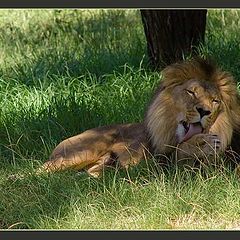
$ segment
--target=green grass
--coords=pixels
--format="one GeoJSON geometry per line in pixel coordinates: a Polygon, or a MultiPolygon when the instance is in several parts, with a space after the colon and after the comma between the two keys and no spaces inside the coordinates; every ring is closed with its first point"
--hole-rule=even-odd
{"type": "MultiPolygon", "coordinates": [[[[208,169],[205,174],[175,168],[166,169],[158,168],[152,160],[127,171],[106,171],[101,179],[95,179],[69,171],[48,176],[29,176],[22,180],[8,180],[9,174],[31,172],[46,160],[54,147],[62,140],[89,128],[109,124],[141,121],[148,102],[161,76],[159,72],[151,72],[148,67],[146,55],[146,43],[140,16],[138,10],[0,10],[0,136],[0,228],[56,229],[209,229],[240,228],[240,200],[239,196],[240,182],[234,171],[229,168],[208,169]]],[[[206,37],[206,44],[200,48],[200,55],[212,55],[224,69],[231,71],[238,80],[240,73],[240,51],[238,51],[240,43],[240,12],[236,10],[209,10],[206,37]]]]}

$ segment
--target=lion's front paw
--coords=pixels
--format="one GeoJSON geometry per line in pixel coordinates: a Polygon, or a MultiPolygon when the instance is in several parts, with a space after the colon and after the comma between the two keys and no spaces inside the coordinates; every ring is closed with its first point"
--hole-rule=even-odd
{"type": "Polygon", "coordinates": [[[215,155],[219,153],[220,153],[221,149],[221,142],[218,136],[213,134],[200,134],[196,136],[193,143],[198,149],[201,152],[205,155],[207,156],[210,155],[215,155]]]}
{"type": "Polygon", "coordinates": [[[209,162],[211,159],[219,154],[221,150],[221,142],[218,136],[213,134],[199,134],[192,137],[192,138],[187,141],[180,144],[177,148],[177,153],[176,155],[178,163],[180,161],[184,163],[187,161],[189,166],[190,165],[194,165],[193,164],[195,160],[200,160],[204,162],[209,162]],[[189,161],[193,161],[193,163],[189,165],[189,161]]]}

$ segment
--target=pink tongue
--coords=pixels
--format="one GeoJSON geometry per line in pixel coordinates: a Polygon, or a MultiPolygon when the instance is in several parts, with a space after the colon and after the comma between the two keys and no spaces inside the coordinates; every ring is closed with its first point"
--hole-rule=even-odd
{"type": "Polygon", "coordinates": [[[182,142],[186,141],[192,137],[193,135],[200,134],[202,131],[203,130],[201,124],[197,123],[191,123],[189,127],[189,130],[188,131],[184,137],[182,142]]]}

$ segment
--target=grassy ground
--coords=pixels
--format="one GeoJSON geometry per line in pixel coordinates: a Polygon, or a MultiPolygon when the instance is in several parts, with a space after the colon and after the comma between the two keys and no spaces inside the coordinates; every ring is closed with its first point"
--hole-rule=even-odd
{"type": "MultiPolygon", "coordinates": [[[[228,169],[210,169],[203,175],[199,172],[184,171],[174,168],[167,170],[156,167],[154,163],[150,164],[143,163],[128,172],[105,172],[103,178],[98,180],[69,171],[48,176],[29,176],[23,180],[11,181],[7,178],[10,174],[22,172],[31,172],[47,159],[52,149],[62,140],[89,128],[108,124],[140,121],[152,92],[160,78],[160,73],[150,71],[147,66],[146,56],[146,43],[138,10],[0,10],[0,137],[0,228],[61,229],[209,229],[240,228],[240,200],[239,195],[240,183],[234,172],[228,169]]],[[[238,51],[240,42],[240,11],[234,10],[214,11],[209,11],[205,46],[200,49],[202,55],[210,54],[227,70],[231,71],[237,79],[240,75],[240,51],[238,51]]]]}

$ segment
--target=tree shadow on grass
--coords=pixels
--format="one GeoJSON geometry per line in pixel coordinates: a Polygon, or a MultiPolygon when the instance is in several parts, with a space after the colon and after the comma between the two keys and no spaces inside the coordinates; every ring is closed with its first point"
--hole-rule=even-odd
{"type": "MultiPolygon", "coordinates": [[[[18,80],[22,84],[26,84],[29,86],[38,86],[39,82],[43,82],[48,78],[55,76],[65,76],[75,78],[89,73],[95,75],[98,79],[103,75],[111,73],[115,70],[120,71],[125,71],[120,67],[127,63],[130,67],[138,68],[143,58],[146,48],[145,36],[141,24],[141,19],[132,14],[125,14],[124,11],[112,11],[110,10],[87,19],[81,19],[80,15],[74,15],[75,19],[66,23],[59,21],[50,22],[47,28],[42,30],[40,41],[35,44],[26,38],[28,44],[23,46],[21,52],[23,59],[15,64],[12,68],[2,70],[2,75],[6,72],[13,78],[18,80]],[[30,59],[24,50],[25,47],[29,48],[29,45],[33,48],[33,55],[30,59]],[[66,34],[66,39],[63,38],[66,34]],[[42,36],[45,36],[42,40],[42,36]]],[[[38,33],[37,29],[33,28],[32,32],[28,33],[33,35],[38,33]]],[[[24,41],[22,36],[19,41],[24,41]]],[[[48,80],[48,85],[52,82],[48,80]]]]}

